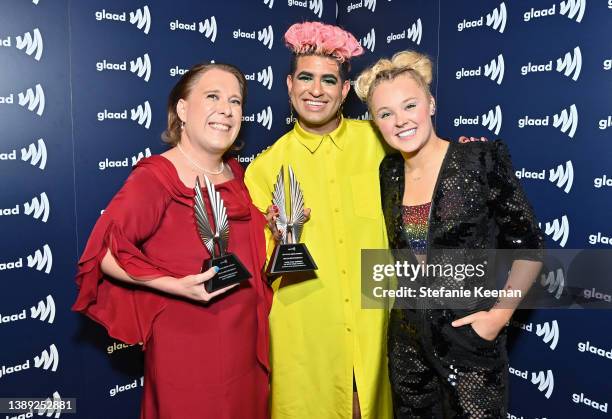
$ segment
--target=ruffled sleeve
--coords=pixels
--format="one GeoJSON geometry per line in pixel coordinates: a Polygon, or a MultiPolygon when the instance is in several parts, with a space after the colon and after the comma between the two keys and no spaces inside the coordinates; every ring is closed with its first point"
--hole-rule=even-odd
{"type": "Polygon", "coordinates": [[[76,280],[79,291],[73,310],[84,314],[101,324],[106,328],[110,336],[130,344],[139,343],[146,344],[154,319],[165,308],[165,298],[153,291],[131,286],[105,276],[101,270],[101,262],[108,248],[120,266],[132,277],[143,281],[166,275],[172,276],[172,273],[162,268],[141,251],[139,246],[156,231],[170,198],[150,168],[145,165],[139,165],[133,171],[121,189],[114,197],[96,223],[79,262],[76,280]]]}

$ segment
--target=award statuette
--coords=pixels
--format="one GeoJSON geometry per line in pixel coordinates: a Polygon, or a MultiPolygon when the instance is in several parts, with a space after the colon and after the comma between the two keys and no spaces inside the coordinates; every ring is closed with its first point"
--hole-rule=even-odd
{"type": "Polygon", "coordinates": [[[275,275],[283,273],[310,271],[318,269],[305,244],[299,242],[303,226],[306,220],[304,213],[304,200],[302,191],[293,171],[289,165],[288,169],[289,177],[290,207],[289,212],[287,216],[286,207],[284,176],[284,167],[280,169],[274,189],[272,202],[279,208],[279,215],[276,223],[281,235],[280,243],[276,245],[267,268],[267,275],[275,275]]]}
{"type": "Polygon", "coordinates": [[[210,253],[211,258],[203,264],[202,273],[215,265],[219,268],[217,274],[205,283],[205,289],[209,293],[245,280],[251,277],[249,272],[235,255],[227,252],[227,248],[229,240],[229,224],[226,209],[220,195],[208,178],[204,176],[211,206],[214,224],[214,233],[208,217],[204,199],[198,178],[196,177],[194,207],[197,227],[201,240],[210,253]]]}

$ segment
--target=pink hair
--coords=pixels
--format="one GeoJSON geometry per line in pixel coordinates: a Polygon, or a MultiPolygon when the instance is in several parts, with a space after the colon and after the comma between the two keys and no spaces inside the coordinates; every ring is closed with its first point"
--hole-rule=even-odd
{"type": "Polygon", "coordinates": [[[301,23],[293,24],[286,32],[284,36],[285,43],[290,50],[296,55],[309,54],[319,54],[333,57],[342,63],[349,60],[353,57],[363,54],[363,48],[352,34],[336,26],[325,24],[318,22],[305,22],[301,23]]]}

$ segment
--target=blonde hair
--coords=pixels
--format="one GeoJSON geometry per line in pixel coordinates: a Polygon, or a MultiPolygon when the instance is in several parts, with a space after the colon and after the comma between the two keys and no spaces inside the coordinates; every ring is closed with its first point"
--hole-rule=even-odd
{"type": "Polygon", "coordinates": [[[355,83],[354,88],[356,93],[361,100],[369,104],[374,90],[381,82],[393,80],[400,75],[405,74],[410,75],[425,92],[431,98],[430,86],[432,79],[432,61],[428,56],[414,51],[406,50],[394,54],[391,59],[381,59],[363,71],[358,77],[355,83]]]}

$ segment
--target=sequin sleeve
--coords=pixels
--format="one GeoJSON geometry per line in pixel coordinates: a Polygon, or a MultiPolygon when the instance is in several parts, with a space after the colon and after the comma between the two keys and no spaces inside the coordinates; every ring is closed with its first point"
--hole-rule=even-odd
{"type": "Polygon", "coordinates": [[[490,189],[489,201],[493,207],[495,220],[499,229],[498,240],[498,247],[504,249],[517,249],[514,259],[541,260],[543,256],[543,236],[536,220],[534,212],[518,179],[515,175],[507,146],[498,139],[491,144],[490,165],[488,173],[488,181],[490,189]]]}

